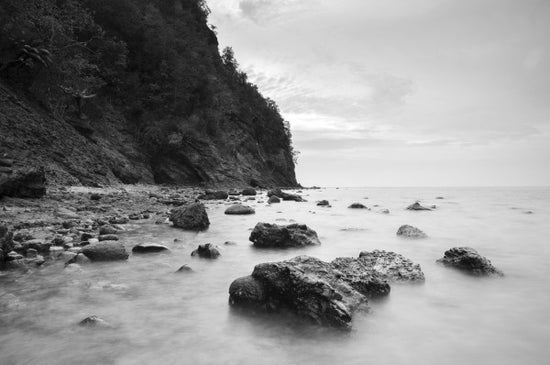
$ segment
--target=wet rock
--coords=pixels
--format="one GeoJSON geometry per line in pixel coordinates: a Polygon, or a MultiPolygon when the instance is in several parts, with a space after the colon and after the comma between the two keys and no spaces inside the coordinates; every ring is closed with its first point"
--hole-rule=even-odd
{"type": "MultiPolygon", "coordinates": [[[[83,233],[82,233],[80,238],[82,242],[83,241],[87,241],[92,238],[94,238],[94,235],[90,233],[85,232],[83,233]]],[[[100,233],[101,235],[101,230],[100,233]]]]}
{"type": "Polygon", "coordinates": [[[106,234],[104,235],[100,235],[98,238],[99,241],[118,241],[119,239],[119,237],[117,235],[113,234],[106,234]]]}
{"type": "Polygon", "coordinates": [[[409,210],[413,210],[417,211],[422,210],[432,210],[432,208],[430,208],[426,207],[422,206],[418,201],[410,205],[405,209],[409,210]]]}
{"type": "Polygon", "coordinates": [[[132,248],[132,252],[137,253],[154,253],[169,250],[166,246],[158,244],[147,244],[143,243],[137,245],[132,248]]]}
{"type": "Polygon", "coordinates": [[[191,256],[197,256],[203,258],[214,259],[219,257],[220,253],[218,247],[210,243],[206,243],[208,244],[203,244],[198,246],[198,248],[191,253],[191,256]]]}
{"type": "Polygon", "coordinates": [[[225,191],[211,191],[207,190],[202,194],[198,196],[198,199],[205,200],[224,200],[228,198],[229,194],[225,191]]]}
{"type": "Polygon", "coordinates": [[[187,265],[183,265],[175,272],[180,273],[186,273],[186,272],[188,273],[193,271],[192,268],[187,265]]]}
{"type": "Polygon", "coordinates": [[[281,202],[280,198],[274,195],[271,195],[273,196],[269,197],[268,202],[270,204],[275,203],[279,203],[281,202]]]}
{"type": "Polygon", "coordinates": [[[407,225],[404,225],[400,226],[396,234],[399,236],[410,238],[426,238],[427,236],[423,231],[413,226],[407,225]]]}
{"type": "Polygon", "coordinates": [[[330,207],[330,203],[326,200],[322,200],[318,202],[317,205],[318,206],[325,206],[330,207]]]}
{"type": "Polygon", "coordinates": [[[270,311],[289,310],[304,318],[319,324],[344,329],[350,329],[353,314],[361,308],[366,309],[368,300],[366,296],[360,292],[347,282],[342,274],[328,263],[309,256],[299,256],[287,261],[260,264],[255,266],[251,276],[236,279],[229,287],[229,300],[231,305],[256,308],[270,311]]]}
{"type": "Polygon", "coordinates": [[[105,261],[126,260],[129,256],[124,247],[121,243],[113,241],[104,242],[106,241],[92,244],[86,246],[82,249],[82,253],[88,258],[92,261],[105,261]]]}
{"type": "Polygon", "coordinates": [[[246,188],[241,191],[241,194],[244,196],[253,196],[257,195],[257,193],[255,189],[251,188],[246,188]]]}
{"type": "Polygon", "coordinates": [[[200,231],[208,228],[210,224],[207,213],[205,207],[202,203],[195,203],[183,207],[175,208],[170,215],[170,219],[173,223],[174,227],[183,228],[183,229],[200,231]]]}
{"type": "Polygon", "coordinates": [[[360,203],[353,203],[347,208],[354,209],[369,209],[366,206],[360,203]]]}
{"type": "Polygon", "coordinates": [[[226,215],[246,215],[255,214],[255,210],[251,207],[245,205],[239,204],[234,204],[226,209],[225,212],[226,215]]]}
{"type": "Polygon", "coordinates": [[[86,318],[79,322],[80,327],[81,326],[88,327],[95,327],[108,328],[112,327],[108,322],[94,315],[91,316],[86,318]]]}
{"type": "Polygon", "coordinates": [[[249,240],[253,243],[255,247],[264,248],[279,248],[298,247],[321,244],[320,243],[316,232],[305,225],[301,224],[293,224],[285,226],[275,224],[263,223],[258,223],[251,233],[249,240]]]}
{"type": "Polygon", "coordinates": [[[273,189],[268,191],[267,196],[270,197],[275,196],[280,198],[283,200],[288,201],[305,202],[305,200],[300,196],[295,194],[291,194],[284,192],[280,189],[276,188],[278,189],[273,189]]]}
{"type": "Polygon", "coordinates": [[[45,174],[43,169],[28,168],[26,169],[18,170],[10,174],[0,174],[0,196],[6,196],[24,198],[40,198],[46,194],[46,181],[45,174]]]}
{"type": "Polygon", "coordinates": [[[375,250],[371,252],[364,251],[360,253],[358,261],[365,265],[365,267],[371,267],[380,276],[389,281],[399,282],[403,281],[416,282],[423,282],[425,279],[424,275],[419,264],[415,264],[410,260],[399,254],[393,252],[389,252],[381,250],[375,250]]]}
{"type": "Polygon", "coordinates": [[[468,247],[456,247],[448,250],[444,253],[444,257],[436,261],[437,262],[478,276],[491,275],[503,276],[503,273],[492,265],[490,260],[480,255],[475,249],[468,247]]]}
{"type": "Polygon", "coordinates": [[[99,233],[100,235],[104,235],[117,234],[118,232],[118,230],[114,227],[110,225],[104,225],[100,227],[99,233]]]}
{"type": "Polygon", "coordinates": [[[126,224],[129,222],[129,218],[124,216],[116,216],[118,217],[113,217],[109,219],[109,223],[112,224],[126,224]]]}

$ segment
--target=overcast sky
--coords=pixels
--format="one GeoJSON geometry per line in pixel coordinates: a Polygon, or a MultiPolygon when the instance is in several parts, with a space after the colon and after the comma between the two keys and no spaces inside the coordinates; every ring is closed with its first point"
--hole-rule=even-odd
{"type": "Polygon", "coordinates": [[[550,185],[550,1],[541,0],[208,0],[212,13],[209,21],[217,27],[220,48],[232,45],[241,67],[264,94],[278,102],[283,115],[291,124],[295,148],[301,152],[297,167],[297,179],[304,185],[341,186],[371,186],[550,185]]]}

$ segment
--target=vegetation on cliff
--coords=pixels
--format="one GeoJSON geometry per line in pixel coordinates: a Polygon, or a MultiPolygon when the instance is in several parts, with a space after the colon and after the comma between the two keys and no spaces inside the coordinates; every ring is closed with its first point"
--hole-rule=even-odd
{"type": "MultiPolygon", "coordinates": [[[[0,2],[0,78],[21,98],[47,113],[47,118],[71,125],[89,143],[105,147],[97,165],[107,180],[112,176],[124,182],[139,182],[229,184],[258,182],[264,185],[296,185],[290,130],[273,101],[264,97],[239,69],[231,48],[225,48],[220,56],[216,34],[207,26],[208,8],[203,0],[7,0],[0,2]]],[[[12,148],[20,147],[16,137],[5,136],[0,142],[12,148]]],[[[77,167],[67,172],[82,182],[90,180],[90,176],[82,177],[77,167]]],[[[56,167],[67,169],[63,162],[55,161],[56,167]]],[[[18,124],[8,118],[1,123],[18,124]]]]}

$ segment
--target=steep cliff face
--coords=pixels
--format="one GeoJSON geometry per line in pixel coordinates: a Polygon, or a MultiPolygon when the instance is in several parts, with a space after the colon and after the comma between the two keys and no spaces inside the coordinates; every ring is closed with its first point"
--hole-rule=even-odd
{"type": "Polygon", "coordinates": [[[290,133],[274,102],[263,97],[240,70],[230,50],[225,50],[220,57],[216,35],[207,25],[208,8],[202,0],[48,0],[5,0],[0,7],[0,153],[7,152],[21,165],[43,166],[50,181],[73,184],[150,183],[195,184],[225,186],[257,184],[265,186],[296,186],[290,133]]]}

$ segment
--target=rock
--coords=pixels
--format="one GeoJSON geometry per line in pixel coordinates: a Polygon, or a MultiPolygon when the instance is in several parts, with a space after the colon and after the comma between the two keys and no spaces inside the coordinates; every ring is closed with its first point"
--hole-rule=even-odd
{"type": "Polygon", "coordinates": [[[124,260],[128,259],[128,255],[129,256],[124,247],[121,243],[112,241],[107,242],[101,242],[85,246],[82,250],[83,254],[92,261],[105,261],[124,260]]]}
{"type": "Polygon", "coordinates": [[[129,222],[129,218],[124,216],[116,216],[118,217],[113,217],[109,219],[109,223],[112,224],[126,224],[129,222]]]}
{"type": "Polygon", "coordinates": [[[15,260],[19,260],[25,258],[22,255],[14,251],[11,251],[7,253],[7,259],[10,261],[15,260]]]}
{"type": "Polygon", "coordinates": [[[246,188],[242,190],[241,193],[244,196],[253,196],[257,195],[257,193],[255,189],[251,188],[246,188]]]}
{"type": "Polygon", "coordinates": [[[256,308],[270,311],[285,310],[290,310],[299,316],[319,324],[344,329],[350,329],[353,314],[358,310],[367,308],[368,297],[354,287],[363,288],[371,286],[368,280],[372,279],[379,283],[383,283],[379,278],[362,276],[348,278],[330,264],[309,256],[299,256],[287,261],[260,264],[255,266],[251,276],[239,278],[232,282],[229,289],[229,298],[230,304],[235,306],[256,308]],[[350,285],[355,279],[354,286],[350,285]]]}
{"type": "Polygon", "coordinates": [[[92,193],[90,196],[90,200],[95,201],[97,201],[101,199],[102,197],[102,195],[97,193],[92,193]]]}
{"type": "Polygon", "coordinates": [[[383,209],[379,211],[380,213],[385,214],[390,214],[390,210],[388,209],[383,209]]]}
{"type": "Polygon", "coordinates": [[[90,259],[83,254],[82,253],[78,253],[76,257],[74,259],[74,263],[81,265],[90,263],[91,261],[90,259]]]}
{"type": "Polygon", "coordinates": [[[113,234],[107,234],[105,235],[100,235],[98,238],[99,241],[118,241],[119,239],[119,237],[117,235],[113,234]]]}
{"type": "Polygon", "coordinates": [[[191,256],[198,256],[202,258],[214,259],[220,256],[220,253],[217,246],[210,244],[212,243],[206,243],[208,244],[199,245],[198,248],[191,253],[191,256]]]}
{"type": "Polygon", "coordinates": [[[183,228],[183,229],[200,231],[208,228],[210,224],[207,213],[205,207],[202,203],[195,203],[185,206],[176,208],[172,211],[170,215],[170,219],[173,223],[174,227],[183,228]]]}
{"type": "Polygon", "coordinates": [[[439,197],[436,197],[436,199],[441,200],[445,198],[441,196],[437,196],[439,197]]]}
{"type": "Polygon", "coordinates": [[[42,253],[47,252],[50,250],[51,245],[50,243],[46,243],[39,239],[34,239],[26,241],[25,241],[21,243],[23,251],[28,251],[29,249],[33,249],[37,251],[42,253]]]}
{"type": "Polygon", "coordinates": [[[420,265],[414,263],[410,260],[399,254],[392,252],[388,252],[379,250],[375,250],[371,252],[364,251],[360,253],[358,261],[362,263],[367,267],[370,267],[377,272],[378,275],[389,281],[400,281],[423,282],[425,279],[424,274],[421,269],[420,265]]]}
{"type": "Polygon", "coordinates": [[[258,223],[251,233],[249,240],[253,243],[255,247],[264,248],[278,248],[299,247],[311,245],[319,245],[320,243],[316,232],[305,225],[301,224],[293,224],[285,226],[275,224],[263,223],[258,223]]]}
{"type": "Polygon", "coordinates": [[[229,194],[225,191],[208,191],[208,190],[204,192],[204,194],[198,196],[198,199],[205,200],[224,200],[228,198],[229,194]]]}
{"type": "Polygon", "coordinates": [[[180,273],[191,272],[193,271],[192,268],[187,265],[182,265],[176,272],[176,273],[180,273]]]}
{"type": "Polygon", "coordinates": [[[132,248],[132,252],[137,253],[154,253],[168,250],[168,247],[158,244],[147,244],[143,243],[137,245],[132,248]]]}
{"type": "Polygon", "coordinates": [[[325,206],[330,207],[330,203],[326,200],[322,200],[318,202],[317,205],[318,206],[325,206]]]}
{"type": "Polygon", "coordinates": [[[447,266],[453,267],[477,276],[494,275],[502,276],[503,274],[501,271],[494,267],[488,259],[480,255],[475,249],[468,247],[456,247],[448,250],[444,253],[444,257],[436,261],[447,266]]]}
{"type": "Polygon", "coordinates": [[[38,251],[36,249],[30,248],[26,250],[26,257],[29,258],[36,258],[38,255],[38,251]]]}
{"type": "Polygon", "coordinates": [[[413,226],[407,225],[402,225],[398,230],[396,234],[399,236],[401,236],[409,238],[426,238],[427,236],[424,232],[417,228],[413,226]]]}
{"type": "MultiPolygon", "coordinates": [[[[81,234],[80,240],[83,241],[87,241],[92,238],[94,238],[94,235],[86,232],[85,232],[81,234]]],[[[101,231],[100,229],[100,233],[101,235],[101,231]]]]}
{"type": "Polygon", "coordinates": [[[267,196],[270,197],[275,196],[280,198],[283,200],[288,201],[305,202],[305,201],[301,196],[284,192],[281,189],[277,188],[278,189],[273,189],[269,191],[268,190],[267,196]]]}
{"type": "Polygon", "coordinates": [[[280,203],[281,201],[279,197],[272,195],[273,196],[269,197],[268,202],[269,204],[276,203],[280,203]]]}
{"type": "Polygon", "coordinates": [[[99,239],[97,238],[90,238],[89,240],[88,238],[88,243],[91,244],[99,243],[99,239]]]}
{"type": "Polygon", "coordinates": [[[226,245],[230,246],[237,245],[237,243],[232,241],[227,241],[223,244],[226,245]]]}
{"type": "Polygon", "coordinates": [[[226,215],[244,215],[255,214],[255,210],[251,207],[240,204],[234,204],[226,209],[225,212],[226,215]]]}
{"type": "Polygon", "coordinates": [[[4,174],[0,174],[0,196],[6,196],[24,198],[40,198],[46,194],[46,177],[43,169],[28,168],[26,169],[18,170],[13,173],[8,175],[4,174]]]}
{"type": "Polygon", "coordinates": [[[77,220],[80,219],[79,215],[73,211],[66,208],[61,207],[56,210],[55,214],[59,217],[63,219],[73,219],[77,220]]]}
{"type": "Polygon", "coordinates": [[[102,319],[94,315],[91,316],[86,318],[79,322],[80,327],[81,326],[90,327],[97,327],[108,328],[112,327],[109,323],[102,319]]]}
{"type": "Polygon", "coordinates": [[[405,209],[410,210],[433,210],[430,208],[422,206],[418,201],[413,204],[410,205],[405,209]]]}
{"type": "Polygon", "coordinates": [[[360,203],[353,203],[347,208],[356,209],[369,209],[366,206],[360,203]]]}
{"type": "Polygon", "coordinates": [[[114,234],[118,233],[118,230],[114,227],[110,225],[104,225],[100,227],[99,234],[102,235],[107,235],[114,234]]]}

